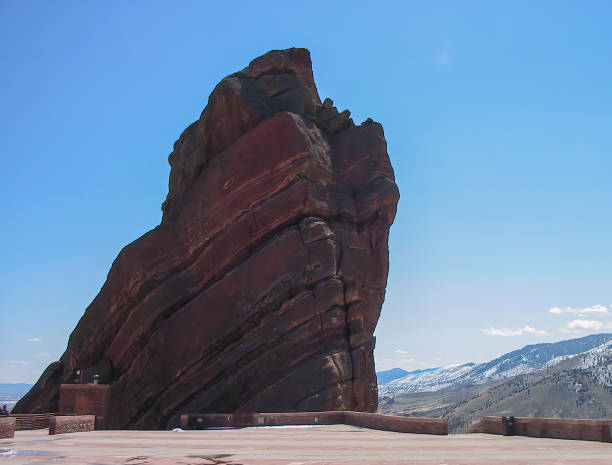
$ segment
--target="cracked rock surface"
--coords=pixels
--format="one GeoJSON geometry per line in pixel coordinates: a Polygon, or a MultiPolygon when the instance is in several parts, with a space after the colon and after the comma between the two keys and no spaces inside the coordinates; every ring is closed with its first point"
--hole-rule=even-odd
{"type": "Polygon", "coordinates": [[[60,384],[71,382],[79,369],[87,382],[97,373],[101,383],[110,384],[110,409],[106,424],[116,428],[164,428],[177,425],[180,413],[284,412],[289,411],[349,410],[372,412],[377,409],[377,388],[373,356],[375,327],[383,304],[388,271],[388,235],[399,197],[381,125],[369,119],[356,127],[348,111],[338,112],[329,98],[321,103],[312,75],[309,51],[301,48],[270,52],[252,61],[247,68],[222,80],[215,88],[201,117],[181,134],[169,159],[171,171],[161,224],[124,248],[118,255],[103,286],[71,334],[65,354],[47,368],[31,391],[15,406],[14,413],[57,411],[60,384]]]}

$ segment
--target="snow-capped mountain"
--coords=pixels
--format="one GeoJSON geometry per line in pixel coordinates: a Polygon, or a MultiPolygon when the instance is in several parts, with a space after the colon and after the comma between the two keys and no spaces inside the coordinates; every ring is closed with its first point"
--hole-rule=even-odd
{"type": "Polygon", "coordinates": [[[600,385],[608,389],[612,389],[612,340],[603,344],[573,358],[568,363],[568,368],[584,371],[589,374],[591,378],[600,385]]]}
{"type": "Polygon", "coordinates": [[[546,343],[526,346],[521,349],[508,353],[488,362],[478,364],[472,363],[414,371],[389,382],[379,384],[379,396],[394,396],[398,394],[412,392],[431,392],[455,386],[480,384],[496,380],[501,380],[551,367],[581,354],[582,369],[592,367],[596,367],[603,382],[609,382],[612,387],[612,367],[601,362],[607,357],[612,360],[612,334],[599,334],[555,343],[546,343]]]}
{"type": "Polygon", "coordinates": [[[400,378],[379,386],[379,395],[386,395],[409,392],[435,391],[449,387],[455,384],[459,384],[458,379],[470,372],[477,365],[474,363],[465,363],[467,364],[456,365],[445,367],[440,367],[410,372],[400,378]]]}

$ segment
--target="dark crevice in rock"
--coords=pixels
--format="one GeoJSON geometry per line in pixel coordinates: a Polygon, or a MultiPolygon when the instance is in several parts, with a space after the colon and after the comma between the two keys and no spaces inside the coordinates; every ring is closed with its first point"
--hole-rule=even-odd
{"type": "MultiPolygon", "coordinates": [[[[310,393],[307,395],[299,399],[293,406],[292,410],[298,409],[299,405],[310,398],[314,397],[323,392],[330,387],[336,385],[340,385],[344,382],[353,380],[349,378],[344,379],[340,378],[330,382],[324,385],[315,391],[310,393]]],[[[324,400],[329,400],[327,399],[321,399],[324,400]]],[[[333,356],[332,359],[333,361],[333,356]]]]}

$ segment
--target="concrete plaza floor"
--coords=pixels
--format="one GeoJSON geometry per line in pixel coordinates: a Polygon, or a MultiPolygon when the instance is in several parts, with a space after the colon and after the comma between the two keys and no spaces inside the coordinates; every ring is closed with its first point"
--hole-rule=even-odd
{"type": "Polygon", "coordinates": [[[46,430],[18,431],[13,439],[0,439],[0,464],[108,464],[137,465],[151,464],[234,465],[328,465],[334,464],[383,465],[433,464],[438,465],[510,465],[582,465],[587,464],[612,465],[612,444],[595,442],[472,434],[441,436],[422,435],[377,431],[342,425],[332,426],[260,428],[173,432],[169,431],[99,431],[49,436],[46,430]]]}

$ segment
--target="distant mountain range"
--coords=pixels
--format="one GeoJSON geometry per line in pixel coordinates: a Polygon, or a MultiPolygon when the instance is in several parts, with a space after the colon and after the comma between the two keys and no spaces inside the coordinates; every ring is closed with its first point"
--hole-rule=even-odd
{"type": "Polygon", "coordinates": [[[27,393],[32,386],[31,384],[23,383],[0,383],[0,399],[12,399],[16,400],[20,398],[27,393]]]}
{"type": "Polygon", "coordinates": [[[495,380],[505,379],[554,366],[562,361],[600,346],[612,340],[612,334],[599,334],[560,342],[529,345],[501,356],[491,361],[478,364],[472,362],[448,367],[439,367],[408,372],[397,368],[377,373],[379,381],[379,395],[394,395],[407,392],[418,392],[435,391],[463,384],[480,384],[495,380]]]}
{"type": "Polygon", "coordinates": [[[28,392],[32,386],[31,384],[23,383],[0,383],[0,406],[7,405],[9,411],[12,409],[16,402],[28,392]]]}
{"type": "Polygon", "coordinates": [[[386,384],[396,379],[401,378],[410,373],[415,373],[413,372],[409,372],[400,368],[394,368],[389,370],[378,372],[376,372],[377,380],[378,385],[386,384]]]}
{"type": "Polygon", "coordinates": [[[455,366],[413,371],[379,385],[380,411],[384,413],[448,418],[451,431],[459,432],[467,430],[471,424],[486,415],[505,415],[545,417],[612,418],[612,334],[600,334],[549,344],[530,345],[487,362],[478,364],[470,363],[455,366]]]}

